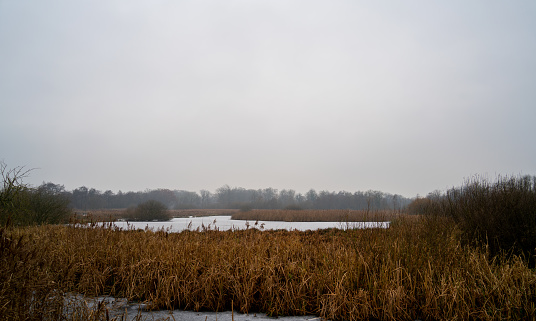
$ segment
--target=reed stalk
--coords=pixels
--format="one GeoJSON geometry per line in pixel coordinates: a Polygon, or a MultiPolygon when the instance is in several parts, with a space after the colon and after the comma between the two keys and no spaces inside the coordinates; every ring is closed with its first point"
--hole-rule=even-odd
{"type": "MultiPolygon", "coordinates": [[[[44,319],[65,311],[66,307],[59,298],[66,293],[78,293],[88,296],[109,295],[147,303],[148,309],[182,309],[198,311],[236,311],[243,313],[263,312],[272,316],[285,315],[314,315],[331,320],[453,320],[536,319],[536,272],[530,269],[522,258],[515,256],[490,258],[485,249],[462,245],[461,232],[449,218],[411,220],[399,218],[387,229],[374,229],[298,231],[260,231],[256,229],[225,231],[210,230],[181,232],[120,230],[111,226],[89,228],[62,226],[14,228],[0,231],[0,285],[0,320],[44,319]],[[44,304],[37,306],[31,296],[44,304]]],[[[90,316],[95,319],[106,319],[106,314],[98,311],[90,316]]]]}

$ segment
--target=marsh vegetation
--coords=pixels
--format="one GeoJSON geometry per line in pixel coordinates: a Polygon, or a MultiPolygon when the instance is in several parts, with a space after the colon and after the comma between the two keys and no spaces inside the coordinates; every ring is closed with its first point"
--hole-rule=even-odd
{"type": "Polygon", "coordinates": [[[536,274],[520,256],[490,256],[485,247],[463,246],[460,240],[461,231],[447,219],[409,221],[400,219],[388,229],[341,230],[337,229],[302,232],[245,230],[239,231],[187,231],[179,233],[126,231],[112,228],[76,228],[64,226],[46,226],[7,229],[1,231],[2,279],[0,314],[6,319],[58,319],[64,308],[59,297],[71,292],[92,296],[108,295],[149,302],[151,309],[177,309],[221,311],[233,309],[244,313],[265,312],[271,315],[292,315],[315,314],[331,320],[357,320],[374,318],[383,320],[446,319],[526,319],[536,317],[536,274]]]}
{"type": "Polygon", "coordinates": [[[110,318],[106,305],[74,309],[63,300],[72,293],[87,296],[107,295],[145,303],[149,309],[183,309],[197,311],[239,311],[245,313],[263,312],[272,315],[314,315],[331,320],[467,320],[536,319],[536,277],[533,240],[536,192],[534,178],[521,177],[490,183],[475,181],[441,195],[415,200],[408,210],[420,212],[418,216],[392,214],[390,227],[383,229],[327,229],[310,231],[260,230],[254,227],[243,230],[218,231],[210,228],[172,233],[168,231],[121,229],[111,224],[85,226],[75,225],[7,225],[0,230],[0,320],[106,320],[110,318]],[[485,218],[490,221],[485,224],[471,224],[485,218]]]}
{"type": "Polygon", "coordinates": [[[237,212],[232,215],[232,219],[238,220],[269,221],[304,222],[339,222],[343,223],[348,222],[388,222],[406,215],[400,211],[386,210],[377,210],[373,211],[363,210],[289,210],[285,209],[281,210],[258,210],[252,209],[250,210],[237,212]]]}

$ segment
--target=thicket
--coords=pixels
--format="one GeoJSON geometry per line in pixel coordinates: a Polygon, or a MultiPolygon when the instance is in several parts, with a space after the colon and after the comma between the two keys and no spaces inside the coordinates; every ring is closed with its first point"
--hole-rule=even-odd
{"type": "Polygon", "coordinates": [[[71,214],[69,207],[70,200],[64,195],[56,193],[45,188],[32,188],[24,184],[23,180],[31,170],[26,170],[22,167],[17,167],[9,170],[4,162],[0,162],[0,174],[2,177],[2,185],[0,191],[0,226],[14,226],[39,224],[54,224],[66,222],[71,214]]]}
{"type": "Polygon", "coordinates": [[[408,212],[425,215],[429,217],[440,216],[452,218],[462,232],[462,238],[465,243],[486,247],[492,256],[504,253],[523,255],[532,267],[536,265],[536,176],[519,176],[517,177],[498,177],[495,182],[490,182],[487,178],[475,177],[466,181],[461,187],[451,189],[441,195],[435,194],[416,200],[408,206],[408,212]]]}
{"type": "Polygon", "coordinates": [[[128,220],[137,221],[167,221],[171,219],[171,215],[166,206],[158,201],[153,200],[149,200],[135,207],[128,208],[124,214],[124,218],[128,220]]]}

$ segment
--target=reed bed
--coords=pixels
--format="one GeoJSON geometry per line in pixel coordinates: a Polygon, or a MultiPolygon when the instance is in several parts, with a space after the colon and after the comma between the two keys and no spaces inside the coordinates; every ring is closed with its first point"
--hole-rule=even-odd
{"type": "Polygon", "coordinates": [[[465,244],[486,245],[492,256],[506,252],[527,257],[531,268],[536,268],[536,176],[527,176],[505,177],[500,175],[494,182],[482,177],[476,176],[466,180],[463,186],[451,189],[443,194],[437,194],[430,197],[417,199],[408,206],[408,212],[421,214],[427,216],[443,216],[451,218],[459,227],[463,234],[462,238],[465,244]]]}
{"type": "MultiPolygon", "coordinates": [[[[72,221],[81,222],[111,222],[123,219],[127,216],[126,213],[127,209],[99,209],[97,210],[88,210],[90,211],[75,210],[74,215],[71,219],[72,221]]],[[[171,217],[178,218],[194,216],[194,217],[209,216],[232,215],[240,210],[235,209],[171,209],[173,210],[168,210],[171,217]]]]}
{"type": "Polygon", "coordinates": [[[403,216],[399,211],[387,210],[376,210],[372,211],[364,210],[285,210],[256,209],[252,210],[238,212],[232,215],[232,219],[241,220],[279,221],[296,222],[388,222],[403,216]]]}
{"type": "Polygon", "coordinates": [[[178,210],[170,210],[171,213],[173,217],[186,217],[195,216],[193,217],[210,216],[231,215],[239,211],[238,209],[180,209],[178,210]]]}
{"type": "Polygon", "coordinates": [[[261,231],[254,229],[231,231],[202,230],[180,232],[119,230],[113,227],[87,228],[60,226],[27,227],[1,231],[1,264],[0,315],[3,320],[32,319],[32,302],[57,301],[48,315],[44,307],[33,307],[33,311],[42,311],[42,319],[64,311],[57,294],[72,292],[88,296],[109,295],[148,303],[150,309],[177,309],[217,311],[232,310],[247,313],[264,312],[274,316],[312,314],[331,320],[465,320],[536,319],[536,275],[519,256],[489,258],[485,250],[460,245],[460,230],[446,218],[412,220],[398,219],[387,229],[295,231],[261,231]]]}

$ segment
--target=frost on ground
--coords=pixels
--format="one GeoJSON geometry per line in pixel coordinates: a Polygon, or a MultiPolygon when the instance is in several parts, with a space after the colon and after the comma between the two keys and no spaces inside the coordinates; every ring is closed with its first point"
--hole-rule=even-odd
{"type": "Polygon", "coordinates": [[[102,313],[108,320],[143,320],[166,321],[253,321],[271,320],[292,321],[298,321],[315,320],[320,321],[323,319],[313,316],[301,316],[279,317],[275,318],[262,314],[243,314],[231,311],[219,312],[201,312],[174,310],[147,311],[147,304],[131,302],[124,298],[116,298],[108,296],[103,296],[92,298],[85,297],[81,295],[71,294],[66,297],[67,314],[83,311],[91,313],[102,313]]]}

